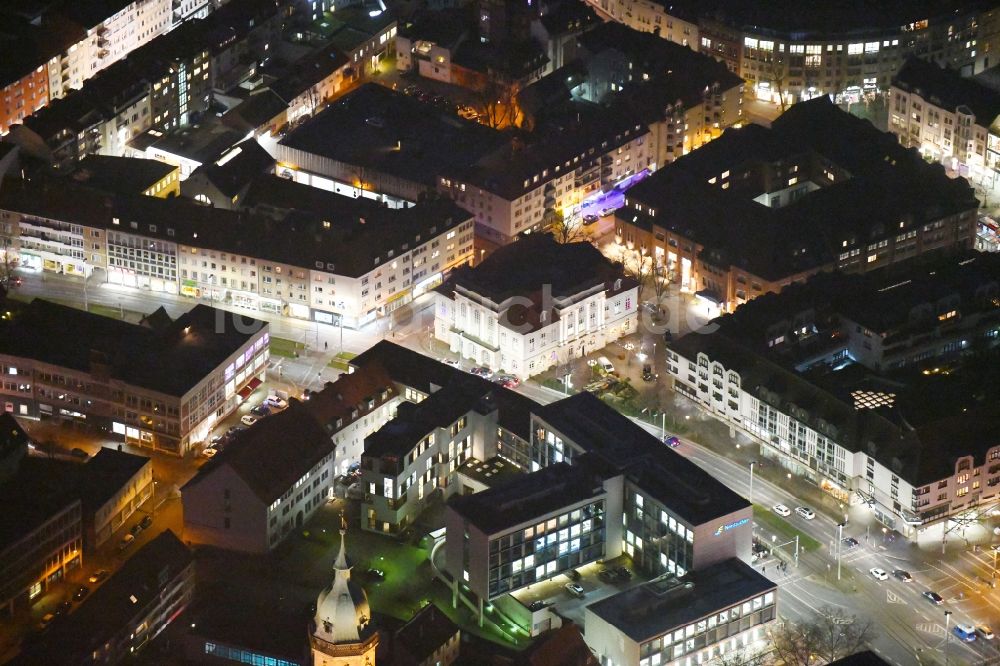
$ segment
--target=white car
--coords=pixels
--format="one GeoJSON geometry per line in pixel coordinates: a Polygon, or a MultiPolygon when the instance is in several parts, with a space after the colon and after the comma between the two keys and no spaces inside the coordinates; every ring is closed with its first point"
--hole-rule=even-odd
{"type": "Polygon", "coordinates": [[[581,598],[585,595],[585,591],[583,587],[577,583],[573,582],[565,584],[566,590],[572,595],[576,597],[581,598]]]}
{"type": "Polygon", "coordinates": [[[255,424],[259,419],[259,418],[251,414],[247,414],[242,416],[240,420],[242,424],[247,426],[251,426],[255,424]]]}
{"type": "Polygon", "coordinates": [[[615,372],[615,368],[608,358],[604,356],[602,356],[597,359],[597,365],[603,369],[606,373],[610,374],[615,372]]]}
{"type": "Polygon", "coordinates": [[[773,511],[778,515],[783,517],[787,517],[791,515],[791,510],[786,506],[782,504],[777,504],[773,506],[773,511]]]}
{"type": "Polygon", "coordinates": [[[270,396],[265,399],[264,403],[270,407],[279,410],[285,409],[288,405],[287,401],[278,396],[270,396]]]}
{"type": "Polygon", "coordinates": [[[443,358],[442,357],[441,362],[442,362],[453,367],[460,368],[461,366],[460,361],[443,358]]]}
{"type": "Polygon", "coordinates": [[[888,573],[884,570],[875,566],[874,568],[871,568],[869,572],[876,580],[883,581],[888,579],[888,573]]]}
{"type": "Polygon", "coordinates": [[[807,520],[813,520],[815,517],[815,513],[811,508],[800,506],[795,509],[795,511],[798,515],[807,520]]]}

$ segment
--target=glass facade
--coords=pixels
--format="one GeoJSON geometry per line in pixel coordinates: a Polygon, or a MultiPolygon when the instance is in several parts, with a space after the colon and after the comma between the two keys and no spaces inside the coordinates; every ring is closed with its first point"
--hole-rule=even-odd
{"type": "Polygon", "coordinates": [[[625,510],[623,517],[624,537],[623,549],[633,560],[635,567],[647,574],[654,577],[668,572],[682,577],[692,566],[694,533],[689,528],[667,510],[663,504],[643,493],[630,484],[626,489],[625,510]]]}
{"type": "Polygon", "coordinates": [[[774,591],[758,596],[687,625],[678,627],[640,645],[640,657],[639,666],[656,666],[670,663],[687,655],[691,658],[689,663],[706,663],[726,653],[726,640],[733,639],[729,646],[733,649],[759,637],[756,628],[776,618],[774,591]]]}
{"type": "Polygon", "coordinates": [[[536,523],[531,526],[490,539],[489,597],[493,598],[601,558],[605,555],[605,503],[601,500],[536,523]]]}
{"type": "Polygon", "coordinates": [[[205,654],[219,658],[239,663],[250,664],[254,666],[303,666],[300,662],[273,657],[247,650],[235,648],[210,642],[205,642],[205,654]]]}

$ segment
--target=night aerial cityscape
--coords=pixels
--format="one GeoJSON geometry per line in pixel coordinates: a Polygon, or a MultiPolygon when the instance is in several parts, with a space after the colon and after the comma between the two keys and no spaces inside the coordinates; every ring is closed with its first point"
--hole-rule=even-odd
{"type": "Polygon", "coordinates": [[[1000,429],[1000,0],[0,0],[0,664],[188,666],[1000,666],[1000,429]]]}

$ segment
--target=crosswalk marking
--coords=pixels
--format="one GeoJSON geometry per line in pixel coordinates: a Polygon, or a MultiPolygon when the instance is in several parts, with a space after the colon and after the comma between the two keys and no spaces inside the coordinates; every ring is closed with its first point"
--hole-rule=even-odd
{"type": "Polygon", "coordinates": [[[916,630],[933,635],[939,635],[943,636],[945,633],[945,628],[941,625],[937,623],[919,623],[915,625],[916,630]]]}

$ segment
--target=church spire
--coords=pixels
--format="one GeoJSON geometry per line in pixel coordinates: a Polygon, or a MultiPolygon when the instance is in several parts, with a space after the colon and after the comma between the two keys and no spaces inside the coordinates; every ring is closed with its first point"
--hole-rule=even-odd
{"type": "Polygon", "coordinates": [[[348,571],[350,567],[347,562],[346,553],[346,542],[347,522],[343,513],[341,513],[341,526],[340,530],[341,540],[339,551],[334,564],[334,569],[339,572],[344,571],[348,571]]]}

